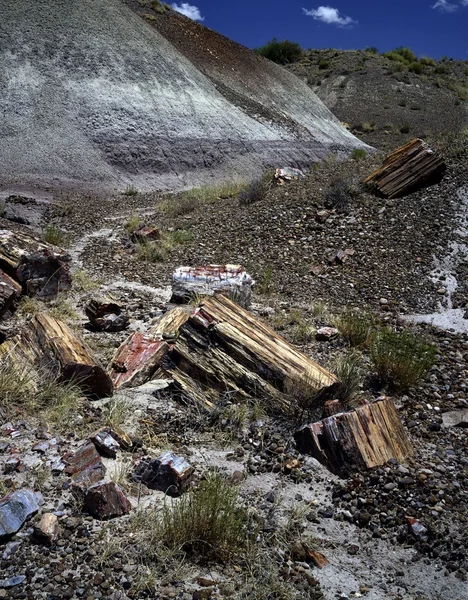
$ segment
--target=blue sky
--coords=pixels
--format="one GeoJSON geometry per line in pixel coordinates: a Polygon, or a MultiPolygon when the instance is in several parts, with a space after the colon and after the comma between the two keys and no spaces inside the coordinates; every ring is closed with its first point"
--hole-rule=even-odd
{"type": "Polygon", "coordinates": [[[249,47],[259,46],[275,37],[299,42],[305,48],[332,48],[349,49],[375,46],[381,51],[387,51],[398,46],[410,46],[417,54],[439,58],[444,55],[458,59],[468,60],[468,0],[334,0],[318,2],[311,0],[240,0],[231,1],[221,0],[191,0],[187,2],[173,2],[172,6],[191,17],[235,40],[249,47]]]}

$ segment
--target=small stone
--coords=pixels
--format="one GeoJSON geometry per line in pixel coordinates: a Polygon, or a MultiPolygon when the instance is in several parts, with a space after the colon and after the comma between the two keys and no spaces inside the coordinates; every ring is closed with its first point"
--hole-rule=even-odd
{"type": "Polygon", "coordinates": [[[123,516],[131,511],[131,504],[124,494],[120,487],[114,482],[101,482],[91,486],[86,490],[84,498],[84,504],[91,515],[100,520],[123,516]]]}
{"type": "Polygon", "coordinates": [[[56,540],[58,536],[59,532],[59,528],[58,517],[51,513],[45,513],[41,518],[39,524],[35,526],[34,531],[36,538],[45,543],[49,545],[53,544],[56,540]]]}

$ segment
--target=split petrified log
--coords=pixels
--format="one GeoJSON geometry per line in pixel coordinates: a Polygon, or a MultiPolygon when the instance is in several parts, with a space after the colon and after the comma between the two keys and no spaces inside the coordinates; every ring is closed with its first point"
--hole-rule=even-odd
{"type": "Polygon", "coordinates": [[[0,347],[0,360],[8,360],[22,368],[28,364],[34,369],[44,369],[51,372],[65,381],[73,381],[82,388],[85,393],[100,397],[112,396],[113,390],[112,382],[106,371],[92,355],[91,351],[79,340],[67,325],[47,314],[42,313],[35,316],[17,336],[3,343],[0,347]]]}
{"type": "MultiPolygon", "coordinates": [[[[21,284],[24,292],[29,295],[34,295],[43,300],[52,300],[59,292],[68,290],[71,286],[71,277],[69,269],[70,256],[63,250],[55,246],[42,242],[32,235],[23,232],[0,229],[0,268],[21,284]]],[[[0,227],[6,223],[0,219],[0,227]]]]}
{"type": "Polygon", "coordinates": [[[8,310],[12,309],[17,301],[20,297],[22,292],[22,288],[20,284],[0,269],[0,317],[4,315],[8,310]]]}
{"type": "Polygon", "coordinates": [[[191,309],[178,307],[164,314],[146,333],[135,332],[118,348],[111,362],[110,373],[115,389],[123,387],[134,387],[142,384],[150,380],[160,365],[163,357],[170,348],[165,340],[170,340],[175,338],[180,327],[188,319],[191,309]]]}
{"type": "Polygon", "coordinates": [[[379,193],[386,198],[395,198],[402,197],[429,185],[436,183],[441,179],[446,169],[446,165],[443,158],[436,152],[429,147],[427,143],[420,139],[414,139],[388,156],[381,167],[365,179],[365,183],[374,185],[379,193]]]}
{"type": "Polygon", "coordinates": [[[221,294],[207,298],[180,328],[178,337],[167,356],[163,360],[162,367],[154,377],[170,377],[181,392],[210,409],[225,394],[237,399],[261,397],[273,408],[288,412],[292,409],[289,391],[293,387],[308,388],[318,400],[320,396],[324,399],[331,396],[338,384],[336,377],[302,353],[259,319],[221,294]]]}
{"type": "Polygon", "coordinates": [[[343,474],[349,470],[358,467],[372,468],[385,464],[392,458],[396,459],[401,462],[413,455],[413,450],[392,400],[388,398],[377,402],[359,407],[355,411],[337,414],[306,426],[296,432],[294,437],[298,448],[300,452],[310,454],[334,473],[343,474]]]}

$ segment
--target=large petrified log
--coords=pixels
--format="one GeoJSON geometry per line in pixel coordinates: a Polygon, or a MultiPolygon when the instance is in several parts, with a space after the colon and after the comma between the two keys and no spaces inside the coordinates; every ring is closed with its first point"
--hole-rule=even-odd
{"type": "MultiPolygon", "coordinates": [[[[69,270],[70,256],[63,250],[53,245],[44,243],[31,234],[0,228],[0,268],[21,284],[24,294],[34,295],[43,300],[52,300],[58,293],[69,289],[71,285],[71,276],[69,270]]],[[[8,222],[0,219],[0,227],[7,226],[8,222]]]]}
{"type": "Polygon", "coordinates": [[[274,408],[289,412],[294,407],[290,397],[291,389],[305,389],[319,402],[333,396],[334,391],[339,384],[336,377],[299,351],[259,319],[221,294],[204,299],[199,308],[187,307],[177,307],[170,311],[145,334],[133,334],[118,350],[111,363],[110,373],[116,388],[126,385],[139,385],[150,379],[170,379],[178,392],[210,409],[224,396],[234,399],[257,398],[261,397],[274,408]]]}
{"type": "Polygon", "coordinates": [[[338,383],[336,377],[298,350],[259,319],[221,294],[207,298],[180,329],[178,338],[163,361],[162,368],[155,376],[170,377],[184,394],[210,408],[223,396],[240,399],[262,397],[272,408],[288,412],[293,408],[289,393],[292,388],[302,387],[310,390],[318,399],[320,395],[325,399],[332,395],[338,383]]]}
{"type": "Polygon", "coordinates": [[[413,455],[413,450],[392,400],[385,398],[374,403],[362,406],[351,412],[343,412],[303,427],[295,433],[295,441],[300,452],[310,454],[333,472],[340,474],[357,467],[373,468],[382,465],[392,458],[403,461],[413,455]]]}
{"type": "Polygon", "coordinates": [[[194,267],[180,267],[175,270],[172,276],[172,301],[185,303],[190,301],[194,296],[203,295],[212,295],[217,292],[222,292],[234,297],[239,305],[247,308],[251,305],[253,280],[241,265],[209,265],[194,267]]]}
{"type": "Polygon", "coordinates": [[[42,313],[35,316],[18,335],[3,343],[0,347],[0,361],[9,360],[20,368],[30,364],[32,370],[43,369],[51,372],[65,381],[74,381],[87,393],[100,397],[112,396],[113,390],[113,384],[105,369],[99,364],[85,344],[79,340],[67,325],[47,314],[42,313]]]}
{"type": "Polygon", "coordinates": [[[429,147],[427,143],[420,139],[414,139],[404,146],[398,149],[386,158],[382,166],[364,180],[366,184],[374,185],[379,193],[386,198],[396,198],[405,196],[419,189],[438,182],[442,177],[446,169],[446,165],[443,158],[436,152],[429,147]]]}

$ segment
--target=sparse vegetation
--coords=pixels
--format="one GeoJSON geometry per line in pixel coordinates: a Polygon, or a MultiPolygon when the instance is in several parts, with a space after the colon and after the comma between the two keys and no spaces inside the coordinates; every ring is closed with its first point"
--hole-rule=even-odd
{"type": "Polygon", "coordinates": [[[229,484],[220,474],[210,473],[201,483],[178,499],[173,501],[167,500],[161,512],[154,510],[152,514],[145,510],[145,518],[137,527],[141,536],[141,555],[148,561],[157,560],[161,545],[182,555],[190,555],[194,560],[203,561],[208,559],[225,561],[241,553],[246,546],[248,518],[246,512],[238,503],[238,490],[229,484]]]}
{"type": "Polygon", "coordinates": [[[360,160],[366,158],[367,154],[367,153],[364,149],[360,148],[355,148],[352,152],[350,156],[351,159],[356,160],[360,160]]]}
{"type": "Polygon", "coordinates": [[[411,130],[411,125],[407,123],[406,123],[402,125],[401,125],[399,129],[400,133],[405,134],[409,133],[411,130]]]}
{"type": "Polygon", "coordinates": [[[368,346],[371,340],[375,330],[375,323],[373,317],[368,313],[364,311],[351,308],[346,308],[336,317],[334,322],[344,339],[353,347],[360,348],[364,348],[368,346]]]}
{"type": "Polygon", "coordinates": [[[360,354],[353,350],[341,356],[335,361],[333,370],[339,381],[340,385],[336,393],[336,398],[340,400],[346,408],[353,408],[356,404],[356,400],[360,394],[363,380],[362,369],[362,358],[360,354]]]}
{"type": "Polygon", "coordinates": [[[340,179],[332,182],[331,186],[325,196],[324,203],[325,207],[331,209],[335,210],[340,213],[345,213],[349,212],[349,208],[352,201],[358,194],[357,188],[348,182],[340,179]]]}
{"type": "Polygon", "coordinates": [[[269,181],[266,177],[262,177],[253,180],[245,189],[240,192],[238,196],[239,204],[242,206],[247,206],[264,199],[269,188],[271,184],[271,180],[269,181]]]}
{"type": "Polygon", "coordinates": [[[54,224],[49,224],[45,226],[42,232],[42,235],[44,242],[54,245],[59,246],[63,245],[65,242],[65,235],[59,227],[54,224]]]}
{"type": "Polygon", "coordinates": [[[97,289],[101,283],[97,280],[84,269],[80,269],[74,273],[73,278],[73,289],[79,292],[89,292],[97,289]]]}
{"type": "Polygon", "coordinates": [[[153,263],[166,262],[171,245],[168,236],[163,236],[160,240],[149,242],[140,242],[136,244],[136,255],[138,260],[149,263],[153,263]]]}
{"type": "Polygon", "coordinates": [[[280,41],[276,38],[274,38],[263,46],[253,50],[257,53],[272,61],[283,65],[296,62],[302,57],[302,48],[298,43],[287,40],[280,41]]]}
{"type": "Polygon", "coordinates": [[[177,229],[170,233],[170,238],[174,244],[181,244],[181,245],[189,243],[193,241],[194,237],[193,231],[190,229],[177,229]]]}
{"type": "Polygon", "coordinates": [[[141,219],[139,215],[135,214],[134,214],[125,222],[124,227],[125,231],[129,233],[130,234],[135,232],[139,227],[141,223],[141,219]]]}
{"type": "Polygon", "coordinates": [[[410,332],[406,331],[399,333],[388,327],[384,327],[374,336],[371,346],[371,359],[380,383],[388,385],[401,391],[405,391],[419,382],[434,365],[436,352],[435,347],[427,344],[418,337],[410,332]]]}
{"type": "Polygon", "coordinates": [[[132,185],[128,185],[125,190],[124,189],[123,195],[131,197],[136,196],[139,192],[139,191],[136,187],[132,185]]]}

